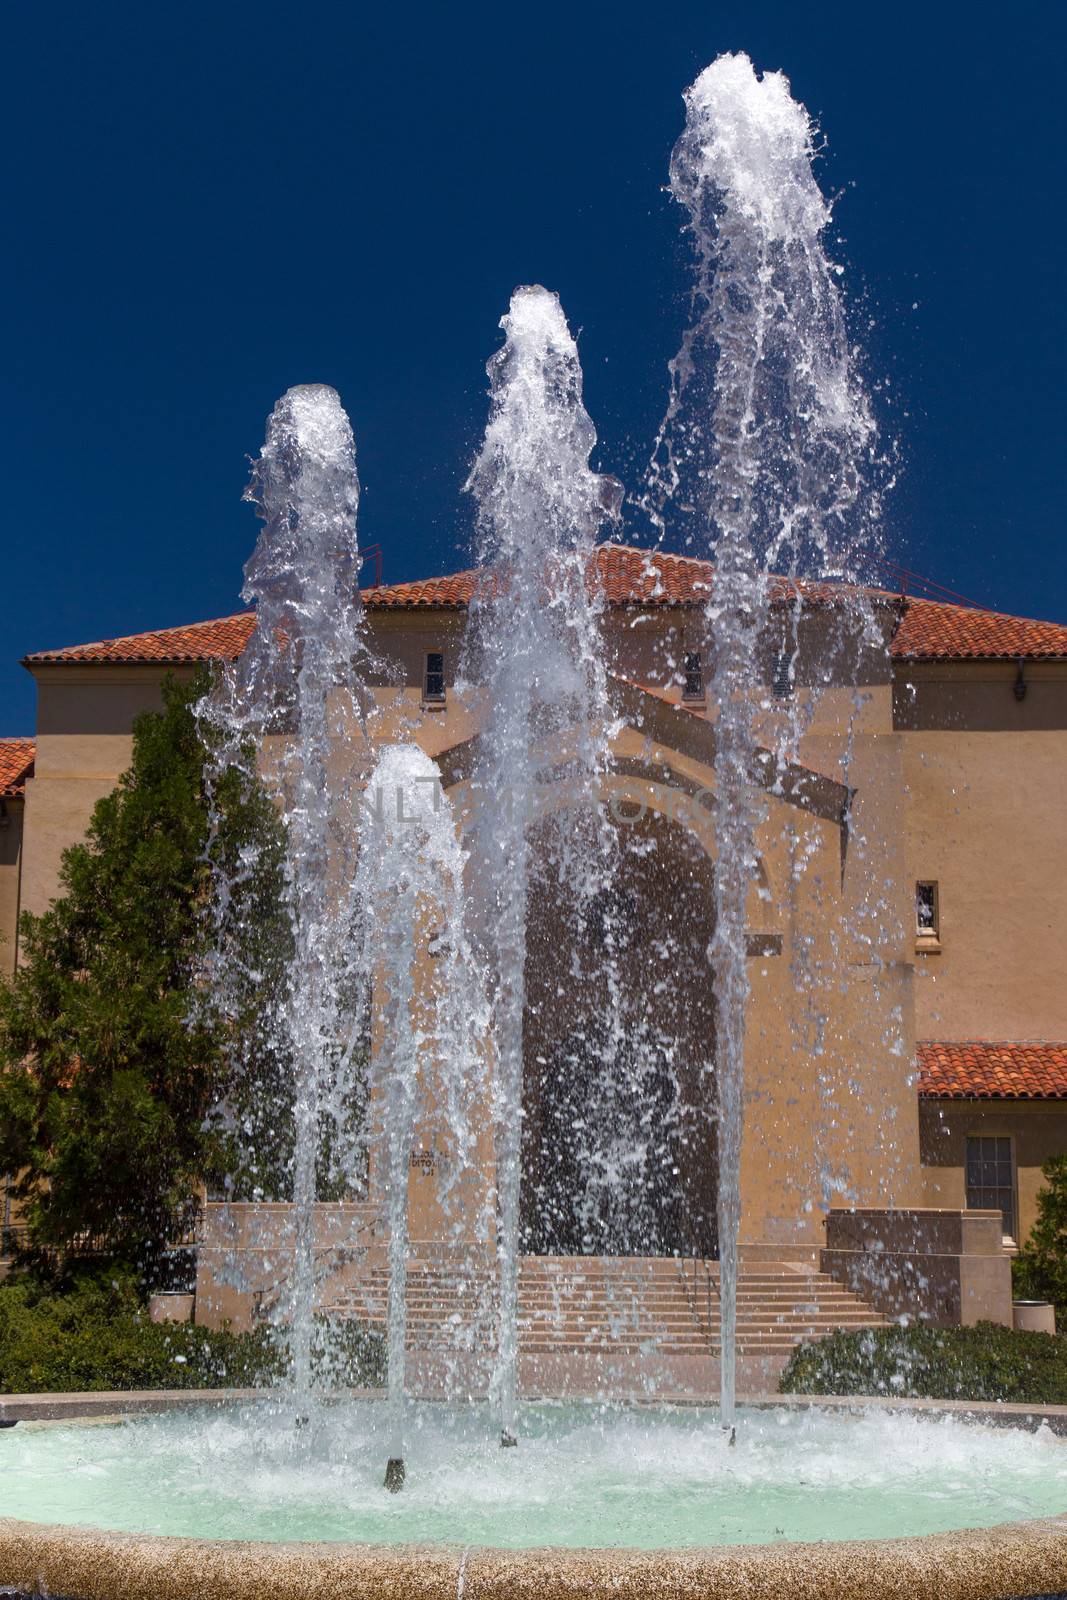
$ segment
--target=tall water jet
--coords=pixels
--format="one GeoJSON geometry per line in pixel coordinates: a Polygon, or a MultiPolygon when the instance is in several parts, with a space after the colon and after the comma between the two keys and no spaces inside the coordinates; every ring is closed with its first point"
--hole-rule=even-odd
{"type": "Polygon", "coordinates": [[[687,124],[673,152],[670,171],[672,195],[686,208],[696,252],[694,320],[671,367],[671,394],[655,476],[658,489],[688,504],[697,537],[715,558],[715,581],[706,614],[714,661],[710,693],[716,716],[716,927],[711,954],[718,1027],[717,1046],[722,1424],[733,1429],[736,1384],[736,1300],[744,1092],[745,1016],[749,990],[745,961],[745,917],[756,864],[756,830],[762,813],[753,774],[761,678],[760,643],[767,619],[770,572],[837,578],[846,573],[872,432],[870,412],[852,367],[837,274],[822,245],[831,210],[813,175],[813,124],[780,72],[757,76],[747,55],[720,56],[685,92],[687,124]]]}
{"type": "MultiPolygon", "coordinates": [[[[214,734],[216,774],[261,763],[280,806],[287,837],[287,895],[293,945],[291,969],[273,1023],[277,1053],[291,1063],[294,1135],[291,1165],[293,1267],[281,1319],[289,1324],[292,1391],[298,1420],[308,1415],[316,1270],[315,1212],[318,1164],[325,1144],[336,1152],[345,1141],[344,1107],[352,1102],[352,1086],[338,1083],[338,1055],[351,1064],[358,1054],[348,1047],[353,1021],[346,1008],[344,977],[352,929],[338,912],[339,888],[350,881],[353,823],[349,786],[332,771],[340,752],[358,747],[365,703],[362,672],[367,660],[358,590],[357,515],[359,488],[351,426],[335,390],[324,385],[302,385],[289,390],[274,407],[245,498],[253,502],[265,524],[245,571],[242,599],[257,606],[257,626],[245,650],[197,709],[214,734]]],[[[216,918],[224,924],[230,885],[223,879],[217,885],[216,918]]]]}
{"type": "Polygon", "coordinates": [[[539,768],[538,742],[559,734],[568,735],[568,798],[593,820],[593,847],[563,853],[562,864],[580,900],[591,901],[608,875],[603,869],[606,837],[596,814],[597,782],[607,763],[613,727],[599,623],[602,602],[595,573],[595,531],[617,505],[617,486],[588,467],[596,432],[582,402],[582,375],[577,349],[556,294],[535,286],[517,288],[502,322],[506,343],[489,361],[490,419],[467,485],[477,499],[477,559],[484,576],[471,610],[467,670],[482,692],[485,712],[474,782],[479,795],[476,846],[484,882],[486,924],[496,983],[494,1020],[499,1322],[496,1381],[503,1444],[516,1440],[518,1279],[527,911],[532,867],[529,836],[539,768]]]}
{"type": "Polygon", "coordinates": [[[387,1321],[390,1451],[384,1485],[395,1492],[403,1485],[406,1394],[406,1306],[409,1168],[418,1112],[436,1105],[443,1121],[442,1177],[437,1202],[446,1208],[459,1178],[469,1169],[472,1140],[471,1103],[480,1083],[477,1048],[484,1031],[481,978],[465,930],[463,882],[465,855],[460,847],[453,813],[435,763],[413,743],[386,747],[367,785],[361,819],[360,857],[354,887],[364,943],[352,953],[380,1017],[380,1038],[371,1058],[369,1089],[379,1100],[387,1217],[389,1272],[387,1321]]]}

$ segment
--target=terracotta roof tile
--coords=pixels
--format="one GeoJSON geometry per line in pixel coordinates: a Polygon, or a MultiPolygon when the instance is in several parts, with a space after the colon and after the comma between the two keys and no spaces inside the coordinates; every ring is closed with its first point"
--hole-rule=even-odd
{"type": "Polygon", "coordinates": [[[250,611],[227,618],[31,654],[25,658],[25,665],[89,663],[142,663],[182,664],[214,659],[235,659],[245,647],[255,625],[255,613],[250,611]]]}
{"type": "MultiPolygon", "coordinates": [[[[875,604],[902,608],[903,614],[890,648],[895,659],[998,659],[1067,657],[1067,625],[1034,621],[962,606],[896,596],[880,589],[867,590],[875,604]]],[[[243,649],[254,626],[254,613],[246,612],[214,621],[35,653],[26,658],[26,665],[100,662],[180,664],[213,659],[234,659],[243,649]]],[[[610,605],[622,607],[694,607],[706,604],[715,577],[711,562],[607,542],[596,549],[596,574],[610,605]]],[[[476,593],[480,575],[475,568],[440,577],[363,590],[363,602],[374,611],[465,609],[476,593]]],[[[805,605],[840,605],[851,591],[843,584],[777,578],[772,581],[772,601],[791,605],[799,596],[805,605]]]]}
{"type": "Polygon", "coordinates": [[[23,737],[0,738],[0,798],[20,797],[24,794],[26,780],[32,776],[35,752],[35,739],[23,737]]]}
{"type": "Polygon", "coordinates": [[[1067,657],[1067,625],[1041,621],[923,599],[910,599],[892,645],[893,658],[920,660],[1013,659],[1021,657],[1031,659],[1067,657]]]}
{"type": "Polygon", "coordinates": [[[919,1095],[925,1098],[978,1099],[1067,1099],[1067,1043],[970,1041],[966,1042],[918,1041],[919,1095]]]}
{"type": "Polygon", "coordinates": [[[463,609],[469,604],[477,588],[479,577],[479,569],[470,569],[441,577],[384,586],[362,591],[363,602],[372,610],[433,608],[463,609]]]}
{"type": "MultiPolygon", "coordinates": [[[[614,606],[690,607],[704,605],[713,591],[714,567],[709,561],[606,542],[596,548],[595,573],[607,601],[614,606]]],[[[481,574],[479,569],[470,569],[452,575],[363,591],[363,600],[372,610],[415,607],[460,608],[469,604],[477,591],[481,574]]],[[[788,603],[800,595],[810,603],[840,603],[846,591],[840,585],[775,578],[772,584],[772,599],[788,603]]],[[[877,591],[869,592],[896,604],[896,597],[877,591]]]]}
{"type": "Polygon", "coordinates": [[[607,602],[613,605],[678,605],[689,606],[706,603],[711,593],[712,565],[706,561],[607,542],[597,548],[597,571],[607,602]]]}

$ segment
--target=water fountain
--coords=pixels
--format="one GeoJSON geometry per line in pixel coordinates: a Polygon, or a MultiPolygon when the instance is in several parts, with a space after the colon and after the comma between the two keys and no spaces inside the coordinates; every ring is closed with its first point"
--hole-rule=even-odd
{"type": "Polygon", "coordinates": [[[502,324],[506,343],[489,364],[492,406],[484,442],[467,485],[478,497],[478,560],[484,579],[471,613],[468,671],[485,697],[485,714],[475,785],[481,801],[476,826],[497,988],[495,1019],[499,1296],[498,1382],[502,1444],[516,1443],[519,1210],[527,927],[531,869],[529,832],[537,802],[538,742],[567,731],[572,739],[567,777],[568,800],[587,826],[563,832],[556,870],[587,908],[612,877],[612,847],[596,805],[597,785],[607,763],[613,721],[598,625],[599,596],[591,578],[595,533],[616,502],[615,486],[588,467],[596,435],[582,402],[582,376],[577,351],[557,297],[539,286],[517,289],[502,324]]]}
{"type": "MultiPolygon", "coordinates": [[[[344,1009],[346,954],[353,930],[338,910],[337,884],[348,880],[353,862],[354,810],[348,784],[336,779],[337,750],[354,747],[348,763],[359,765],[367,700],[363,674],[370,659],[363,635],[357,583],[359,564],[356,524],[359,490],[352,430],[335,391],[321,384],[291,389],[275,406],[246,497],[258,507],[265,526],[245,570],[244,600],[257,606],[258,625],[245,651],[199,710],[215,736],[215,772],[248,765],[272,738],[277,757],[270,774],[288,836],[288,895],[293,944],[290,974],[274,1017],[275,1046],[292,1069],[292,1274],[277,1312],[291,1339],[291,1389],[298,1422],[310,1415],[312,1338],[315,1301],[315,1218],[317,1170],[325,1141],[343,1164],[349,1147],[345,1110],[359,1090],[344,1070],[358,1059],[351,1045],[355,1018],[344,1009]]],[[[223,876],[218,886],[218,922],[224,927],[231,893],[223,876]]],[[[224,944],[219,989],[224,997],[227,979],[224,944]]]]}
{"type": "MultiPolygon", "coordinates": [[[[290,390],[273,412],[249,493],[267,524],[246,570],[245,599],[258,601],[258,628],[245,653],[200,705],[200,716],[213,735],[212,782],[255,761],[272,733],[277,749],[267,769],[287,833],[291,969],[280,1002],[265,1018],[283,1059],[292,1063],[292,1292],[275,1307],[279,1332],[290,1341],[292,1397],[300,1427],[312,1417],[312,1349],[320,1264],[315,1227],[319,1169],[325,1164],[354,1186],[372,1143],[377,1147],[388,1228],[388,1376],[392,1435],[385,1484],[395,1492],[404,1482],[405,1337],[408,1171],[420,1101],[436,1100],[446,1132],[438,1203],[446,1223],[450,1201],[467,1174],[471,1152],[470,1103],[481,1082],[480,1060],[469,1039],[480,1012],[481,977],[467,940],[463,898],[463,858],[451,809],[434,763],[413,743],[389,743],[377,750],[368,730],[366,675],[375,663],[361,631],[356,533],[358,492],[351,427],[335,392],[322,385],[290,390]],[[432,979],[418,973],[430,936],[435,946],[432,979]],[[379,1017],[378,1047],[367,1049],[367,1018],[379,1017]]],[[[228,923],[234,884],[220,871],[216,897],[216,983],[223,1007],[236,978],[228,923]]]]}
{"type": "MultiPolygon", "coordinates": [[[[720,1403],[615,1405],[613,1395],[525,1404],[519,1434],[518,1309],[523,1038],[532,874],[530,825],[546,760],[577,827],[561,826],[556,874],[572,884],[580,916],[603,916],[607,1064],[620,1071],[612,915],[600,898],[622,867],[597,803],[618,733],[600,634],[593,537],[618,496],[588,465],[596,436],[583,406],[578,354],[556,297],[541,288],[516,291],[491,370],[492,415],[469,481],[478,503],[480,585],[471,606],[462,703],[468,785],[467,838],[417,737],[419,718],[377,747],[370,712],[383,695],[356,590],[356,476],[351,430],[332,389],[291,390],[274,412],[251,490],[266,519],[244,592],[259,608],[254,639],[203,713],[218,739],[217,766],[262,763],[288,828],[292,975],[273,1023],[280,1055],[293,1065],[291,1292],[279,1311],[293,1344],[290,1382],[280,1396],[129,1421],[120,1428],[20,1427],[5,1436],[4,1513],[95,1529],[0,1522],[0,1581],[27,1591],[141,1597],[369,1592],[425,1595],[754,1593],[1016,1595],[1067,1582],[1066,1460],[1050,1429],[997,1431],[952,1417],[761,1402],[736,1410],[735,1328],[749,996],[747,910],[762,882],[757,857],[767,808],[822,786],[826,858],[844,880],[852,791],[794,764],[811,697],[780,716],[768,691],[767,637],[773,617],[797,664],[804,585],[851,578],[866,516],[860,465],[872,449],[871,420],[853,369],[834,272],[821,243],[830,212],[811,173],[812,127],[780,74],[758,78],[745,56],[725,56],[693,84],[670,176],[697,245],[696,318],[676,360],[653,490],[716,560],[703,626],[712,652],[711,718],[692,721],[690,755],[714,749],[715,933],[705,976],[716,998],[721,1322],[720,1403]],[[498,1317],[494,1408],[412,1396],[405,1336],[408,1170],[415,1126],[427,1099],[442,1109],[450,1145],[438,1199],[466,1206],[483,1072],[492,1076],[498,1317]],[[389,1402],[339,1395],[321,1406],[312,1390],[317,1174],[324,1150],[342,1171],[359,1163],[368,1138],[377,1142],[389,1261],[389,1402]],[[368,994],[376,1017],[369,1068],[360,1049],[368,994]],[[483,953],[495,986],[491,1027],[482,1004],[483,953]],[[350,1127],[352,1103],[370,1097],[364,1128],[350,1127]],[[468,931],[465,897],[476,902],[480,949],[468,931]],[[1026,1521],[985,1536],[1006,1512],[1026,1521]]],[[[840,608],[842,650],[878,643],[865,600],[840,608]]],[[[676,700],[634,741],[635,761],[684,710],[676,700]]]]}
{"type": "MultiPolygon", "coordinates": [[[[687,124],[671,158],[671,191],[687,211],[696,251],[695,318],[671,367],[671,398],[659,441],[668,461],[668,499],[681,490],[694,512],[697,537],[715,561],[714,587],[706,608],[714,666],[710,695],[716,710],[716,928],[712,958],[719,1025],[717,1045],[722,1425],[733,1430],[736,1386],[736,1304],[747,1003],[745,917],[755,869],[755,832],[761,813],[754,773],[761,705],[767,698],[762,661],[771,579],[783,574],[811,579],[849,577],[864,452],[869,453],[873,422],[853,370],[840,293],[822,239],[831,214],[812,173],[813,135],[810,119],[779,72],[758,77],[746,55],[725,55],[705,70],[686,93],[687,124]]],[[[780,765],[797,742],[797,724],[789,722],[775,754],[780,765]]]]}
{"type": "Polygon", "coordinates": [[[386,746],[368,783],[354,896],[362,939],[349,958],[380,1014],[381,1039],[371,1058],[369,1090],[380,1098],[388,1233],[389,1277],[387,1324],[390,1446],[385,1485],[395,1492],[404,1484],[404,1424],[406,1405],[406,1296],[408,1243],[408,1172],[420,1103],[431,1091],[441,1103],[449,1142],[438,1200],[444,1210],[470,1165],[472,1138],[470,1106],[481,1082],[478,1053],[470,1044],[480,1011],[481,979],[468,942],[463,901],[464,855],[460,848],[455,821],[435,764],[413,743],[386,746]],[[433,942],[433,977],[419,973],[419,955],[433,942]]]}

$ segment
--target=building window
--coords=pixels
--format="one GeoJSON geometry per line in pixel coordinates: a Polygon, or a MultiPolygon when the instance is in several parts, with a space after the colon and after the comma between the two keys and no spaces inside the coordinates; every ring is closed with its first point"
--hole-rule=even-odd
{"type": "Polygon", "coordinates": [[[969,1136],[966,1140],[966,1204],[968,1209],[1000,1210],[1003,1217],[1003,1234],[1014,1241],[1016,1236],[1015,1174],[1012,1139],[1006,1136],[969,1136]]]}
{"type": "Polygon", "coordinates": [[[423,689],[423,700],[427,703],[442,704],[446,699],[445,687],[444,656],[442,652],[432,651],[426,653],[425,659],[423,689]]]}
{"type": "Polygon", "coordinates": [[[689,701],[704,700],[704,680],[701,652],[686,652],[684,659],[684,674],[683,699],[689,701]]]}
{"type": "Polygon", "coordinates": [[[939,890],[937,881],[923,880],[916,883],[916,935],[921,947],[934,948],[940,944],[940,923],[939,890]]]}
{"type": "Polygon", "coordinates": [[[794,684],[794,658],[791,652],[784,650],[776,653],[772,673],[771,687],[773,695],[777,698],[788,698],[792,695],[794,684]]]}

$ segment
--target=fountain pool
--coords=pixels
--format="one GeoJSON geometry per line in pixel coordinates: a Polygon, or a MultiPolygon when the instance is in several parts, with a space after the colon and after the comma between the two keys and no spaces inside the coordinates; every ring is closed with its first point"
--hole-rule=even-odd
{"type": "Polygon", "coordinates": [[[1067,1506],[1067,1444],[1044,1426],[1035,1433],[983,1426],[953,1418],[874,1412],[841,1415],[777,1408],[745,1411],[733,1449],[701,1406],[614,1408],[595,1404],[545,1403],[523,1408],[523,1449],[501,1454],[487,1406],[413,1405],[408,1425],[406,1493],[394,1496],[382,1486],[380,1462],[389,1439],[388,1408],[368,1400],[333,1404],[318,1412],[312,1444],[293,1431],[289,1409],[262,1402],[213,1412],[189,1411],[93,1424],[23,1423],[7,1441],[0,1473],[0,1502],[11,1517],[137,1533],[205,1538],[531,1548],[672,1549],[785,1541],[887,1539],[1053,1516],[1067,1506]]]}

